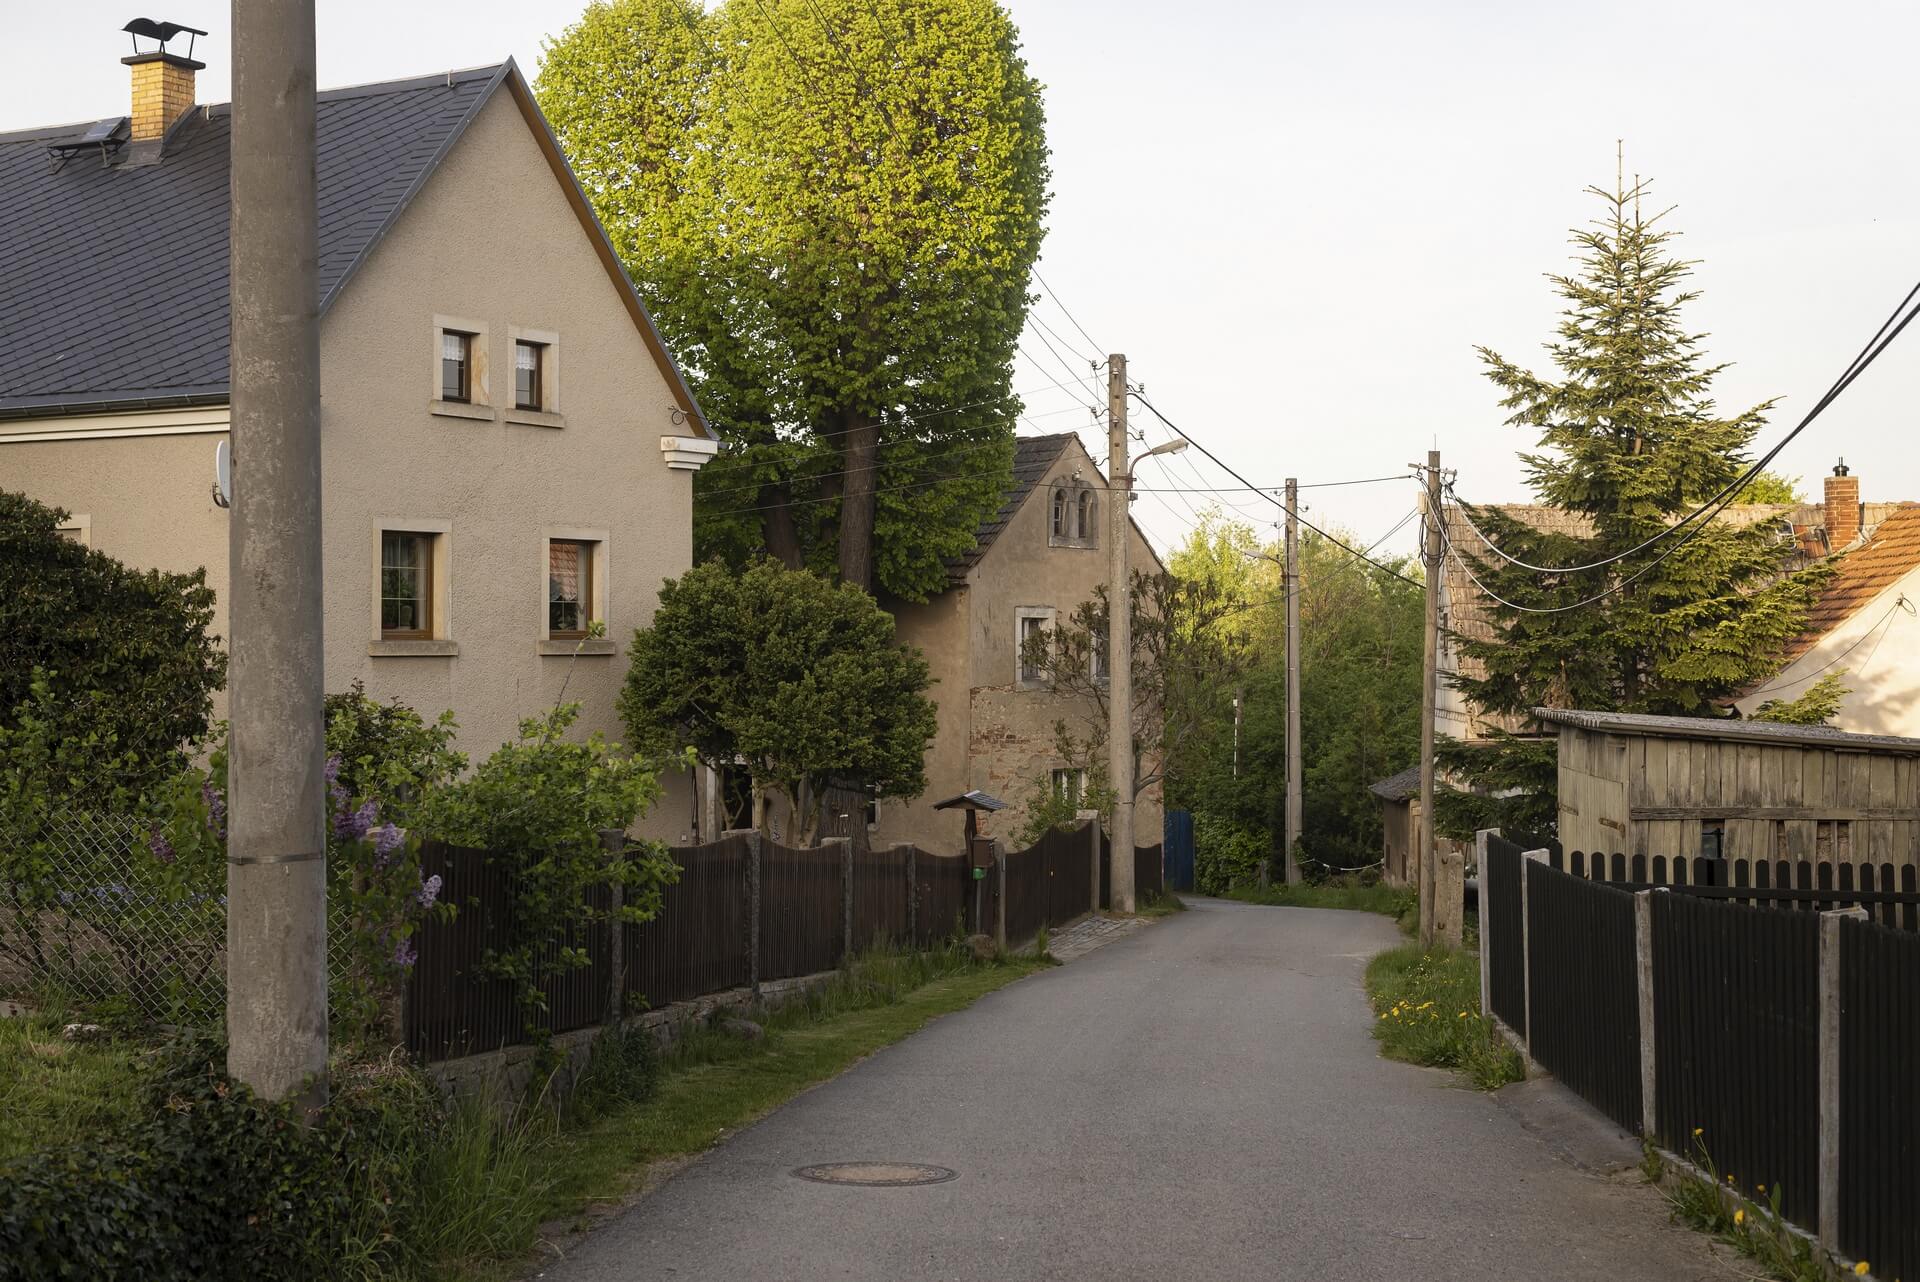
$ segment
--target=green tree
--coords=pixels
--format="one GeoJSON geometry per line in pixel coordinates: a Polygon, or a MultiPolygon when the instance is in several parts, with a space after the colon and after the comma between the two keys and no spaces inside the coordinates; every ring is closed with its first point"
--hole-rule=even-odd
{"type": "Polygon", "coordinates": [[[1845,697],[1852,690],[1844,683],[1845,669],[1823,676],[1800,695],[1790,700],[1773,699],[1762,703],[1751,716],[1751,720],[1797,725],[1828,725],[1839,712],[1845,697]]]}
{"type": "Polygon", "coordinates": [[[1025,66],[1011,18],[995,0],[731,0],[708,13],[694,0],[602,0],[547,48],[536,88],[544,109],[624,261],[731,448],[697,479],[696,552],[740,566],[764,549],[790,568],[836,569],[844,582],[920,600],[944,587],[946,560],[970,548],[979,522],[1001,502],[1009,474],[1018,401],[1011,391],[1011,362],[1029,303],[1028,275],[1041,241],[1048,175],[1040,90],[1025,66]]]}
{"type": "MultiPolygon", "coordinates": [[[[74,738],[92,737],[103,750],[94,759],[114,767],[113,785],[136,788],[161,782],[185,764],[184,748],[209,732],[213,693],[223,685],[227,658],[213,634],[214,596],[202,569],[187,573],[136,570],[57,532],[68,514],[16,493],[0,491],[0,730],[19,725],[17,709],[32,701],[40,718],[52,717],[55,738],[63,737],[58,725],[70,715],[74,738]],[[36,680],[47,686],[44,698],[34,694],[36,680]]],[[[89,790],[110,782],[98,773],[80,769],[74,787],[89,790]]]]}
{"type": "MultiPolygon", "coordinates": [[[[1542,530],[1491,507],[1466,507],[1468,516],[1506,553],[1536,565],[1587,565],[1617,556],[1607,564],[1572,572],[1538,572],[1496,558],[1482,548],[1456,548],[1492,592],[1528,610],[1494,604],[1491,639],[1454,638],[1460,652],[1485,664],[1485,676],[1454,681],[1475,704],[1491,712],[1523,715],[1536,705],[1698,716],[1716,715],[1716,703],[1770,671],[1781,646],[1799,630],[1823,571],[1789,573],[1795,549],[1766,524],[1697,523],[1641,552],[1632,551],[1732,485],[1748,465],[1747,453],[1772,401],[1725,417],[1711,397],[1712,381],[1726,367],[1706,361],[1701,336],[1684,328],[1681,312],[1698,294],[1686,286],[1693,264],[1670,255],[1672,232],[1640,211],[1646,183],[1591,189],[1605,207],[1596,223],[1573,233],[1579,273],[1551,278],[1565,305],[1555,341],[1547,346],[1558,375],[1536,375],[1483,347],[1481,355],[1514,425],[1537,435],[1538,451],[1521,455],[1538,500],[1575,518],[1542,530]]],[[[1490,794],[1500,783],[1531,795],[1520,800],[1536,824],[1554,790],[1552,755],[1502,739],[1481,749],[1450,749],[1445,760],[1490,794]]],[[[1482,821],[1501,807],[1481,806],[1482,821]]]]}
{"type": "Polygon", "coordinates": [[[1737,502],[1744,504],[1790,505],[1800,503],[1802,499],[1799,489],[1801,479],[1770,471],[1762,471],[1740,491],[1736,498],[1737,502]]]}
{"type": "Polygon", "coordinates": [[[793,806],[803,842],[816,837],[827,787],[837,780],[884,797],[914,798],[925,788],[924,753],[936,730],[935,707],[925,696],[932,678],[920,653],[896,642],[893,619],[860,589],[762,559],[740,572],[711,561],[664,585],[653,623],[636,632],[619,710],[634,742],[663,750],[691,748],[704,763],[720,768],[743,762],[756,790],[756,824],[765,824],[765,793],[782,792],[793,806]]]}

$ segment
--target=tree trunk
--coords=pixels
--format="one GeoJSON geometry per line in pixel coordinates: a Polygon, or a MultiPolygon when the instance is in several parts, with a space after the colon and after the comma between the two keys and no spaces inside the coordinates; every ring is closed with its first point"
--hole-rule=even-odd
{"type": "Polygon", "coordinates": [[[851,411],[843,416],[842,450],[843,490],[840,506],[838,564],[842,581],[873,591],[873,539],[875,519],[875,494],[879,434],[877,422],[863,412],[851,411]]]}
{"type": "Polygon", "coordinates": [[[804,563],[792,511],[790,494],[784,485],[766,485],[759,491],[759,503],[762,508],[763,535],[767,552],[788,569],[799,569],[804,563]]]}

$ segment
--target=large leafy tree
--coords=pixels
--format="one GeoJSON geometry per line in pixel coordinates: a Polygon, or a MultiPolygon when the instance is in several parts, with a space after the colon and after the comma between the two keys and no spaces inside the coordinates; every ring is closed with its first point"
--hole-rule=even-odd
{"type": "MultiPolygon", "coordinates": [[[[1672,230],[1641,210],[1646,183],[1590,189],[1604,204],[1598,221],[1573,233],[1579,271],[1550,278],[1565,305],[1555,340],[1546,346],[1557,372],[1538,375],[1483,347],[1487,376],[1501,389],[1509,423],[1536,435],[1538,449],[1521,455],[1538,500],[1570,516],[1540,528],[1490,507],[1466,507],[1467,514],[1506,554],[1542,567],[1588,565],[1628,553],[1720,495],[1750,465],[1748,451],[1773,402],[1725,415],[1711,397],[1712,382],[1726,366],[1710,363],[1680,313],[1698,294],[1686,285],[1694,264],[1671,255],[1672,230]]],[[[1484,664],[1484,676],[1455,679],[1470,700],[1492,713],[1524,714],[1535,705],[1713,716],[1717,702],[1771,670],[1782,644],[1799,630],[1823,571],[1788,572],[1796,550],[1773,524],[1711,519],[1595,569],[1544,573],[1513,564],[1477,546],[1456,548],[1486,585],[1516,608],[1494,603],[1492,639],[1455,638],[1461,652],[1484,664]]],[[[1502,737],[1485,749],[1451,749],[1448,762],[1491,793],[1519,791],[1517,803],[1473,806],[1475,821],[1502,817],[1539,827],[1552,813],[1553,753],[1502,737]]]]}
{"type": "Polygon", "coordinates": [[[731,448],[698,477],[697,551],[741,565],[764,549],[788,566],[835,570],[846,583],[920,600],[944,586],[943,561],[971,546],[978,523],[1001,499],[1010,470],[1015,415],[1009,371],[1029,302],[1028,273],[1040,246],[1048,177],[1040,89],[1026,69],[1011,18],[995,0],[730,0],[708,12],[695,0],[601,0],[547,49],[536,91],[609,234],[731,448]]]}
{"type": "MultiPolygon", "coordinates": [[[[803,842],[816,836],[828,785],[846,783],[884,797],[916,797],[925,787],[924,752],[936,729],[934,705],[924,696],[932,681],[924,658],[896,641],[893,620],[860,589],[762,559],[740,572],[710,561],[665,584],[653,623],[636,632],[619,710],[636,746],[673,753],[690,746],[703,762],[722,769],[745,763],[758,801],[771,790],[785,794],[794,808],[803,842]]],[[[756,803],[756,821],[764,821],[765,809],[756,803]]]]}
{"type": "Polygon", "coordinates": [[[223,684],[227,659],[211,629],[215,594],[206,584],[204,569],[181,573],[135,569],[60,534],[59,527],[68,514],[16,493],[0,491],[0,733],[21,727],[27,706],[55,741],[92,742],[88,758],[111,770],[112,780],[69,774],[71,786],[87,790],[106,783],[136,790],[159,782],[184,764],[186,747],[209,731],[213,695],[223,684]]]}

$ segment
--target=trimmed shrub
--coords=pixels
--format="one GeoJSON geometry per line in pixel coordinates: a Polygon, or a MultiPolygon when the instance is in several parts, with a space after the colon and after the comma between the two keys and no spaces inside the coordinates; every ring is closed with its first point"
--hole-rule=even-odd
{"type": "Polygon", "coordinates": [[[1237,887],[1257,883],[1261,865],[1271,859],[1272,841],[1268,834],[1248,828],[1233,821],[1200,812],[1194,818],[1195,864],[1195,885],[1200,894],[1221,895],[1237,887]]]}

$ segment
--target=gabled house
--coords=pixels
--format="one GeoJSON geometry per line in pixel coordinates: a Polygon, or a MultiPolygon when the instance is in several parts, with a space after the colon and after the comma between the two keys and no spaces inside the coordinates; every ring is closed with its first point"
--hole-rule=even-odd
{"type": "MultiPolygon", "coordinates": [[[[650,620],[660,583],[691,563],[692,476],[718,444],[573,177],[519,69],[513,63],[321,92],[317,108],[326,689],[360,680],[375,698],[398,697],[428,716],[453,709],[464,751],[483,755],[560,697],[584,702],[586,728],[620,733],[613,709],[631,631],[650,620]]],[[[194,104],[195,61],[156,52],[133,57],[130,116],[0,135],[0,485],[70,512],[69,534],[138,567],[205,568],[224,609],[229,531],[214,464],[228,427],[229,108],[194,104]]],[[[679,838],[694,825],[691,789],[679,780],[653,818],[654,835],[679,838]]]]}
{"type": "MultiPolygon", "coordinates": [[[[1063,622],[1107,580],[1108,492],[1106,479],[1074,433],[1018,439],[1012,480],[1002,506],[980,527],[974,549],[950,565],[948,589],[924,604],[889,602],[900,640],[923,651],[936,682],[930,693],[938,708],[938,731],[926,757],[927,792],[913,801],[880,803],[870,821],[872,844],[909,842],[942,854],[961,850],[966,818],[960,810],[933,810],[931,802],[975,790],[1007,802],[1005,809],[978,815],[980,834],[1009,842],[1027,820],[1027,803],[1039,785],[1076,797],[1086,785],[1084,765],[1064,759],[1058,750],[1054,725],[1063,720],[1075,739],[1087,739],[1097,713],[1090,699],[1051,690],[1046,672],[1023,662],[1022,642],[1063,622]]],[[[1136,840],[1145,846],[1159,841],[1162,824],[1161,789],[1155,782],[1138,794],[1135,819],[1136,840]]],[[[1137,572],[1163,572],[1164,565],[1131,520],[1130,566],[1137,572]]]]}

